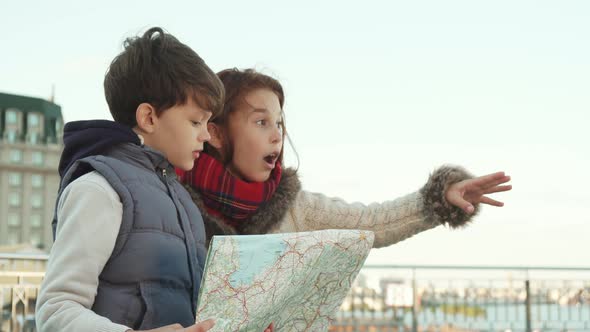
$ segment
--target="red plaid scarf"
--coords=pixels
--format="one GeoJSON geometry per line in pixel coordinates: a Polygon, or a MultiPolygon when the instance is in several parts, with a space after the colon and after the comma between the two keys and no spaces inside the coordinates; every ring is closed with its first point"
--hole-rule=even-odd
{"type": "Polygon", "coordinates": [[[209,213],[222,218],[229,224],[236,227],[240,222],[248,218],[256,212],[259,206],[269,200],[275,192],[280,181],[282,170],[279,162],[277,162],[270,178],[264,182],[247,182],[240,179],[233,175],[225,168],[223,164],[211,156],[205,153],[201,153],[192,170],[188,172],[184,172],[177,170],[177,174],[180,176],[181,182],[191,185],[193,189],[200,193],[203,201],[209,213]]]}

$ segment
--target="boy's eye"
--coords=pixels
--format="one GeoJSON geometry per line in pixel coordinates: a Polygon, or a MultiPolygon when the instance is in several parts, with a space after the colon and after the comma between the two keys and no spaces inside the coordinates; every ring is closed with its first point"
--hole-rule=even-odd
{"type": "Polygon", "coordinates": [[[195,121],[191,121],[191,122],[193,126],[197,126],[201,124],[200,122],[195,121]]]}

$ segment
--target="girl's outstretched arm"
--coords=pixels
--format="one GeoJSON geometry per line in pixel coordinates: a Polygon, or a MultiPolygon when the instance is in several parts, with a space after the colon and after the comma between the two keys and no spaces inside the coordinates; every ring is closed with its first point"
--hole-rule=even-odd
{"type": "Polygon", "coordinates": [[[501,185],[511,179],[501,172],[475,178],[460,167],[450,166],[443,166],[431,174],[426,184],[418,191],[390,201],[365,205],[361,203],[348,203],[339,198],[331,198],[322,194],[300,191],[295,203],[289,211],[281,226],[273,231],[307,231],[325,229],[363,229],[375,231],[374,247],[383,247],[396,243],[414,235],[442,224],[447,224],[453,228],[465,226],[477,212],[479,203],[502,206],[501,202],[496,201],[484,195],[496,192],[511,190],[511,186],[501,185]]]}

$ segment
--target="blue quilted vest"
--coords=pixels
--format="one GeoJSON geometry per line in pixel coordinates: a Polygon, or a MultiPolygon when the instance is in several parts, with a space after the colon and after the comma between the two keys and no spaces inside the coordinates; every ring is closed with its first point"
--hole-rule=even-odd
{"type": "MultiPolygon", "coordinates": [[[[67,185],[80,176],[94,170],[101,174],[119,195],[123,208],[122,222],[112,254],[99,277],[99,284],[92,310],[114,322],[136,329],[151,329],[174,323],[181,323],[184,327],[194,324],[198,292],[206,257],[205,232],[201,214],[182,185],[177,181],[174,169],[162,154],[147,147],[127,143],[118,145],[103,155],[91,156],[76,161],[63,177],[60,187],[60,194],[67,185]]],[[[53,225],[54,235],[58,220],[54,217],[53,225]]],[[[87,222],[100,222],[100,220],[90,220],[87,222]]]]}

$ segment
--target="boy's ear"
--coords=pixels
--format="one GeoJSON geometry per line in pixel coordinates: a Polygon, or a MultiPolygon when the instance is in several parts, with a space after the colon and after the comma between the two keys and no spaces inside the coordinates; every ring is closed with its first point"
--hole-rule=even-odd
{"type": "Polygon", "coordinates": [[[138,128],[142,131],[148,133],[153,133],[158,119],[156,112],[154,107],[148,103],[143,103],[138,106],[136,113],[136,120],[138,128]]]}
{"type": "Polygon", "coordinates": [[[211,137],[211,138],[208,143],[216,149],[221,151],[223,144],[223,136],[221,130],[221,129],[217,124],[209,122],[207,125],[207,129],[211,137]]]}

